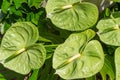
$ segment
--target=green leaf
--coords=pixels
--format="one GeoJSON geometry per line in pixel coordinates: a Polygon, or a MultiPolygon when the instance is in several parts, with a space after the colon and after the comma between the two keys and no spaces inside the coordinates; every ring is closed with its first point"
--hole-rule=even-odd
{"type": "Polygon", "coordinates": [[[40,17],[43,12],[44,11],[39,11],[41,12],[35,13],[32,12],[27,14],[27,21],[30,21],[35,24],[38,25],[40,17]]]}
{"type": "Polygon", "coordinates": [[[113,60],[110,56],[106,55],[105,58],[104,65],[100,72],[101,76],[102,76],[102,80],[106,80],[107,79],[106,75],[108,75],[110,79],[110,80],[114,80],[115,78],[115,73],[114,66],[113,68],[114,62],[111,60],[113,60]]]}
{"type": "Polygon", "coordinates": [[[22,12],[21,11],[16,9],[15,6],[11,6],[10,9],[9,14],[14,14],[15,17],[15,15],[22,16],[22,12]]]}
{"type": "Polygon", "coordinates": [[[86,2],[81,2],[80,4],[80,0],[65,0],[67,1],[61,0],[48,0],[46,7],[47,15],[48,18],[50,18],[52,22],[55,26],[59,28],[68,30],[73,31],[78,31],[87,29],[93,26],[96,22],[98,18],[98,10],[96,6],[94,4],[86,2]]]}
{"type": "Polygon", "coordinates": [[[100,43],[96,40],[89,41],[95,36],[95,32],[91,30],[86,30],[86,31],[79,33],[75,33],[70,35],[65,42],[57,47],[53,56],[53,67],[56,71],[56,74],[61,75],[59,76],[65,79],[69,79],[84,78],[89,77],[94,75],[101,70],[102,67],[104,63],[104,54],[100,43]]]}
{"type": "Polygon", "coordinates": [[[103,19],[99,21],[97,25],[97,29],[99,30],[98,33],[99,36],[101,41],[109,45],[118,46],[120,46],[120,17],[116,18],[108,19],[103,19]]]}
{"type": "Polygon", "coordinates": [[[2,6],[1,7],[1,11],[2,9],[3,13],[7,13],[7,11],[11,4],[10,3],[8,0],[3,0],[2,6]]]}
{"type": "Polygon", "coordinates": [[[23,3],[27,3],[27,0],[13,0],[16,8],[17,10],[21,5],[23,3]]]}
{"type": "Polygon", "coordinates": [[[0,60],[2,61],[1,63],[6,67],[17,72],[22,74],[26,74],[30,72],[31,69],[36,69],[40,68],[43,64],[45,60],[45,55],[46,57],[45,53],[46,53],[45,49],[42,44],[39,44],[35,43],[38,39],[39,36],[37,28],[31,23],[29,22],[19,22],[12,25],[8,30],[4,36],[1,43],[0,53],[1,57],[0,55],[0,60]]]}
{"type": "Polygon", "coordinates": [[[115,61],[116,73],[116,80],[120,80],[120,47],[118,47],[115,52],[115,61]]]}
{"type": "Polygon", "coordinates": [[[38,9],[40,6],[40,5],[43,0],[28,0],[28,4],[30,7],[34,6],[38,9]]]}

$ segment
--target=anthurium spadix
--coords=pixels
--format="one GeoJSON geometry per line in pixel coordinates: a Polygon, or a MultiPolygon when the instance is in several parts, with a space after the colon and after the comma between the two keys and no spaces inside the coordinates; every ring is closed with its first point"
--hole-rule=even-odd
{"type": "Polygon", "coordinates": [[[14,24],[13,24],[8,30],[5,34],[2,40],[0,50],[0,60],[3,65],[7,68],[19,73],[24,74],[30,73],[31,69],[35,69],[40,68],[43,64],[45,60],[46,55],[46,51],[43,45],[35,42],[38,40],[39,34],[37,29],[32,23],[28,22],[18,22],[14,24]]]}
{"type": "Polygon", "coordinates": [[[54,53],[53,58],[53,67],[56,71],[56,75],[57,74],[61,77],[65,79],[71,79],[84,78],[89,77],[95,74],[100,71],[103,66],[104,62],[104,55],[101,44],[96,40],[90,40],[95,36],[95,32],[91,30],[86,30],[86,31],[79,33],[74,33],[69,36],[65,42],[57,47],[54,53]]]}
{"type": "Polygon", "coordinates": [[[98,9],[94,4],[87,2],[81,2],[81,0],[48,0],[48,1],[46,6],[47,18],[51,19],[52,23],[57,27],[59,28],[68,30],[73,31],[78,31],[87,29],[93,26],[96,22],[98,18],[98,9]]]}

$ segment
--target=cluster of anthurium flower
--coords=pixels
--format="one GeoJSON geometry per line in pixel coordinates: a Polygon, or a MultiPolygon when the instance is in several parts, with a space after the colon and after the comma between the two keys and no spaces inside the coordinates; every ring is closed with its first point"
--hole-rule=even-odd
{"type": "MultiPolygon", "coordinates": [[[[67,30],[72,32],[72,34],[67,38],[63,44],[61,44],[55,49],[53,57],[53,67],[56,71],[56,74],[65,79],[71,79],[84,78],[92,76],[99,72],[102,68],[104,64],[104,52],[100,41],[95,39],[94,38],[96,34],[99,37],[101,41],[107,45],[118,46],[118,47],[115,53],[115,59],[116,75],[116,79],[119,80],[120,76],[120,70],[119,68],[120,64],[119,62],[120,42],[120,12],[112,13],[110,18],[106,19],[103,19],[98,21],[99,13],[98,7],[95,4],[79,0],[48,0],[46,7],[47,16],[55,26],[61,29],[67,30]],[[98,32],[94,32],[93,28],[97,28],[98,32]]],[[[38,39],[39,33],[37,29],[34,25],[29,22],[18,22],[14,24],[13,24],[8,31],[7,31],[2,40],[0,50],[0,62],[6,67],[17,72],[22,74],[26,74],[30,72],[32,69],[36,69],[41,67],[44,63],[46,57],[46,51],[43,44],[39,43],[36,43],[38,39]]]]}

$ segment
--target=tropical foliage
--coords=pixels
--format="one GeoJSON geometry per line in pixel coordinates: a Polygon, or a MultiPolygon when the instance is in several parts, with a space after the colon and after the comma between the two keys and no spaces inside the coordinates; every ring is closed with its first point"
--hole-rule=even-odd
{"type": "Polygon", "coordinates": [[[120,0],[1,0],[0,3],[0,80],[120,80],[120,22],[120,0]]]}

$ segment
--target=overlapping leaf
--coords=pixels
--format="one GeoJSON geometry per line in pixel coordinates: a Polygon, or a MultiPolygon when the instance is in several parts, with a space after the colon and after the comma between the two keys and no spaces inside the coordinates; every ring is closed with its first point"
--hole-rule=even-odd
{"type": "Polygon", "coordinates": [[[51,19],[51,20],[55,26],[63,29],[74,31],[84,30],[89,28],[93,26],[96,22],[98,17],[98,10],[96,6],[94,4],[86,2],[80,2],[80,0],[48,0],[46,7],[47,15],[47,17],[51,19]]]}
{"type": "Polygon", "coordinates": [[[0,50],[0,60],[3,65],[8,68],[22,74],[27,74],[32,69],[40,68],[44,62],[45,58],[45,51],[46,53],[45,49],[42,44],[35,43],[38,39],[39,36],[37,28],[32,24],[28,22],[20,22],[16,23],[10,27],[11,28],[7,31],[2,40],[0,50]]]}
{"type": "Polygon", "coordinates": [[[95,40],[89,41],[95,36],[95,32],[91,30],[86,30],[86,31],[79,33],[75,33],[70,35],[68,39],[62,44],[57,47],[54,54],[53,59],[53,68],[56,69],[56,74],[60,75],[62,78],[67,79],[71,79],[82,78],[89,77],[97,73],[98,72],[99,72],[103,65],[104,61],[104,56],[102,48],[99,42],[95,40]]]}

